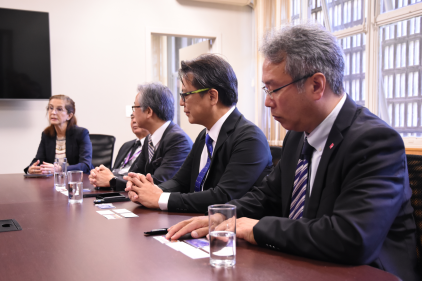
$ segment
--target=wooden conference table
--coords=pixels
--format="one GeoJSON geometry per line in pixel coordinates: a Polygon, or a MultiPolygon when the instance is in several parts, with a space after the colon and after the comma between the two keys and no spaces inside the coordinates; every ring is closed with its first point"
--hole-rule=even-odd
{"type": "MultiPolygon", "coordinates": [[[[0,280],[103,280],[233,280],[398,280],[394,275],[368,266],[346,266],[303,258],[251,245],[239,239],[237,245],[237,263],[234,268],[228,269],[211,267],[207,258],[194,260],[149,237],[143,235],[143,231],[170,226],[196,214],[172,213],[146,209],[131,202],[119,202],[113,204],[118,208],[124,208],[136,213],[140,217],[115,220],[109,220],[95,212],[99,209],[93,205],[94,198],[85,198],[83,204],[69,205],[66,196],[53,189],[53,178],[33,178],[25,179],[22,174],[0,174],[0,220],[15,219],[22,227],[22,231],[0,232],[0,280]]],[[[84,174],[84,188],[93,188],[84,174]]]]}

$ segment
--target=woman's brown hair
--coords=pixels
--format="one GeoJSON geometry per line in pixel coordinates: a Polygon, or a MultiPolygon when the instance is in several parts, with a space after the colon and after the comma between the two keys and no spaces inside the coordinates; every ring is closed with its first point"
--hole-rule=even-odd
{"type": "MultiPolygon", "coordinates": [[[[50,97],[49,102],[53,99],[59,99],[64,101],[65,103],[65,108],[68,114],[74,113],[73,114],[73,115],[69,120],[67,124],[67,128],[66,131],[73,127],[77,125],[77,120],[75,114],[75,102],[69,97],[65,95],[55,95],[50,97]]],[[[57,134],[56,133],[54,126],[50,124],[46,129],[45,127],[44,133],[48,136],[53,137],[57,134]]],[[[47,107],[47,115],[48,113],[48,105],[47,107]]]]}

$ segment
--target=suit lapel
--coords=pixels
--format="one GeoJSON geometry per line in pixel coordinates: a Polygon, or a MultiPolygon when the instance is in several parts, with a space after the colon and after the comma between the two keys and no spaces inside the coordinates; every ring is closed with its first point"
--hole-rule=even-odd
{"type": "MultiPolygon", "coordinates": [[[[163,150],[165,146],[164,144],[166,136],[169,131],[171,131],[175,124],[171,121],[170,123],[164,132],[159,142],[159,144],[158,148],[155,152],[151,160],[151,162],[152,162],[163,155],[163,150]]],[[[150,162],[148,162],[148,167],[150,164],[150,162]]]]}
{"type": "Polygon", "coordinates": [[[219,133],[216,145],[215,146],[209,169],[210,170],[216,160],[214,160],[218,157],[214,157],[223,144],[227,139],[236,126],[242,116],[236,107],[232,113],[231,113],[223,124],[219,133]]]}
{"type": "MultiPolygon", "coordinates": [[[[148,146],[148,142],[146,143],[147,149],[147,155],[145,167],[145,173],[147,173],[147,171],[151,171],[149,172],[153,173],[153,166],[150,164],[153,162],[162,155],[163,155],[163,150],[165,146],[164,144],[167,133],[174,127],[174,122],[173,124],[172,120],[164,132],[159,142],[158,149],[156,149],[152,158],[150,162],[149,159],[149,155],[148,146]]],[[[151,137],[150,135],[149,138],[151,137]]]]}
{"type": "Polygon", "coordinates": [[[200,162],[202,153],[205,143],[205,139],[206,129],[203,129],[200,134],[200,135],[194,145],[195,149],[195,152],[192,165],[192,172],[190,188],[190,192],[194,192],[195,190],[195,183],[199,173],[200,162]],[[196,147],[196,142],[198,142],[198,144],[196,147]]]}
{"type": "Polygon", "coordinates": [[[229,116],[226,120],[221,128],[213,154],[216,153],[221,146],[226,140],[228,138],[229,134],[236,126],[239,120],[242,115],[240,113],[236,107],[234,110],[229,116]]]}
{"type": "Polygon", "coordinates": [[[309,203],[305,205],[304,216],[310,219],[315,218],[320,202],[322,192],[325,186],[324,185],[328,165],[333,154],[338,148],[343,140],[343,136],[342,132],[349,127],[355,118],[357,106],[351,98],[348,95],[345,102],[336,119],[330,132],[322,154],[313,185],[309,203]]]}
{"type": "Polygon", "coordinates": [[[135,142],[136,142],[136,138],[135,140],[130,141],[124,148],[118,156],[115,161],[114,168],[114,169],[118,169],[127,156],[129,152],[132,148],[135,142]]]}
{"type": "Polygon", "coordinates": [[[303,133],[299,133],[291,131],[287,134],[290,135],[288,142],[293,145],[297,144],[296,149],[288,149],[283,151],[283,159],[288,159],[288,161],[282,161],[282,172],[283,170],[282,179],[282,183],[281,198],[283,207],[282,212],[283,216],[288,217],[290,212],[290,205],[293,189],[296,169],[302,148],[304,140],[303,133]]]}
{"type": "Polygon", "coordinates": [[[140,173],[144,174],[145,172],[146,165],[148,160],[148,140],[150,136],[149,134],[145,139],[142,147],[140,155],[137,158],[134,164],[130,167],[129,172],[133,172],[140,173]]]}

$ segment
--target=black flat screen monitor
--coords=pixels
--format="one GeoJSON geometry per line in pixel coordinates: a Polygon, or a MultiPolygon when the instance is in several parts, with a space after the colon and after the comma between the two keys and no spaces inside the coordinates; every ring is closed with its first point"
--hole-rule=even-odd
{"type": "Polygon", "coordinates": [[[7,9],[0,8],[0,99],[48,99],[51,95],[51,76],[50,53],[49,24],[49,13],[7,9]]]}

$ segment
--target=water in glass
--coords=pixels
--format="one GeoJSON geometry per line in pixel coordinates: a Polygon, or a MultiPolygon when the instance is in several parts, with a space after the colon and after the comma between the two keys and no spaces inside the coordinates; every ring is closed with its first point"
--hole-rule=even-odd
{"type": "Polygon", "coordinates": [[[210,263],[212,266],[227,267],[231,267],[235,265],[236,261],[236,234],[230,231],[212,231],[210,234],[210,263]]]}
{"type": "Polygon", "coordinates": [[[54,175],[54,185],[56,190],[63,190],[66,186],[66,173],[64,172],[55,172],[54,175]]]}
{"type": "Polygon", "coordinates": [[[73,204],[74,203],[82,203],[83,201],[83,182],[69,182],[68,185],[68,189],[69,203],[73,204]]]}

